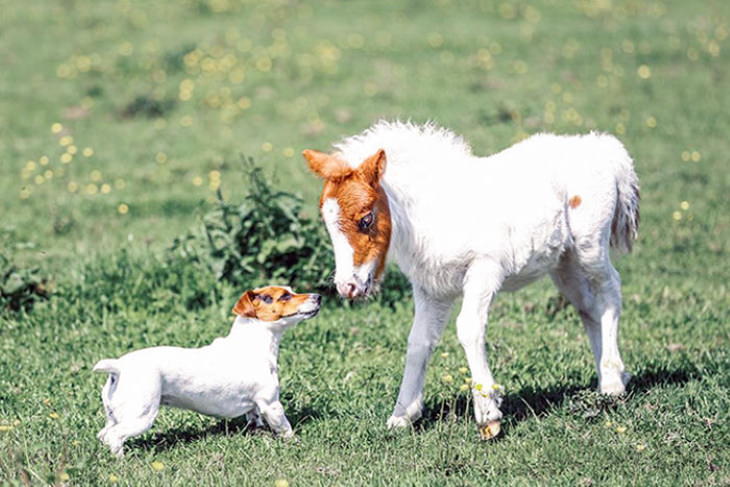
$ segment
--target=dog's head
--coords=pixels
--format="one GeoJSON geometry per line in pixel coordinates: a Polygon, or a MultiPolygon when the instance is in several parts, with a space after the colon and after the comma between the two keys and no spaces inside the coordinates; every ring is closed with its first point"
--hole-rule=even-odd
{"type": "Polygon", "coordinates": [[[297,294],[291,288],[283,286],[268,286],[252,290],[246,291],[239,299],[233,309],[233,313],[241,317],[252,318],[277,326],[290,326],[302,320],[314,317],[320,310],[321,296],[317,294],[297,294]]]}

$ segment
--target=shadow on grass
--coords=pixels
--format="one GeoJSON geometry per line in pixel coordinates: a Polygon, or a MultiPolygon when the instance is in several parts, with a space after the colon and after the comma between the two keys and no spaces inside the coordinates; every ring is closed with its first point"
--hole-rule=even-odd
{"type": "MultiPolygon", "coordinates": [[[[700,378],[700,372],[693,364],[683,363],[679,368],[671,369],[666,365],[647,369],[632,377],[627,387],[627,393],[623,396],[618,397],[601,395],[596,389],[597,385],[596,381],[583,385],[574,384],[547,388],[537,388],[527,387],[515,393],[507,394],[500,408],[504,415],[503,425],[509,427],[532,417],[545,417],[555,409],[565,407],[572,413],[583,417],[589,420],[598,416],[603,411],[613,409],[625,403],[636,395],[664,385],[681,385],[700,378]]],[[[455,417],[473,417],[471,396],[460,395],[451,401],[427,404],[422,418],[416,429],[425,430],[435,426],[438,422],[455,417]]]]}
{"type": "MultiPolygon", "coordinates": [[[[174,448],[179,444],[189,444],[213,436],[254,435],[274,435],[268,427],[257,428],[248,426],[246,416],[237,418],[227,420],[223,419],[212,425],[203,429],[179,428],[169,430],[141,438],[131,440],[125,445],[125,449],[130,450],[138,449],[164,451],[174,448]]],[[[296,427],[320,416],[318,412],[307,408],[286,415],[296,431],[296,427]]]]}

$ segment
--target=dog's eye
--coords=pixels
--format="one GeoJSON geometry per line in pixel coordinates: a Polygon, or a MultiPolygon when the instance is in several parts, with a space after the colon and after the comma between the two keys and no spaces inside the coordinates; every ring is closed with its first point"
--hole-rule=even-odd
{"type": "Polygon", "coordinates": [[[271,296],[264,294],[259,296],[261,300],[265,302],[266,304],[270,304],[273,302],[273,298],[271,296]]]}
{"type": "Polygon", "coordinates": [[[289,301],[292,297],[290,293],[284,293],[281,297],[280,295],[279,301],[289,301]]]}
{"type": "Polygon", "coordinates": [[[358,227],[360,231],[364,231],[368,230],[371,226],[374,220],[374,216],[373,212],[370,212],[360,219],[358,223],[358,227]]]}

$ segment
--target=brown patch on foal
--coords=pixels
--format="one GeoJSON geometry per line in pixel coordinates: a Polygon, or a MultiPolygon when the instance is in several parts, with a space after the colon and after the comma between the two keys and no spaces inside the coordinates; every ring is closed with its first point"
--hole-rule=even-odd
{"type": "Polygon", "coordinates": [[[356,168],[351,168],[347,163],[336,156],[310,150],[303,151],[303,156],[307,159],[310,169],[325,180],[320,199],[320,209],[328,198],[335,198],[340,209],[339,226],[353,250],[353,265],[358,266],[377,258],[375,274],[376,279],[381,276],[385,266],[385,260],[391,237],[391,220],[387,197],[380,183],[385,168],[386,160],[385,151],[381,149],[366,159],[356,168]],[[364,225],[370,220],[370,225],[364,225]]]}

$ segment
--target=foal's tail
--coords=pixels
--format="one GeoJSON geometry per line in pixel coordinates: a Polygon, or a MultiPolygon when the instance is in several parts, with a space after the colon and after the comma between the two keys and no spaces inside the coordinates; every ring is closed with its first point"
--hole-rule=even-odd
{"type": "Polygon", "coordinates": [[[615,210],[611,225],[610,245],[622,252],[630,253],[634,241],[637,237],[640,217],[639,208],[640,195],[638,178],[634,170],[632,159],[621,143],[617,139],[610,137],[615,144],[610,153],[615,167],[617,198],[615,210]]]}

